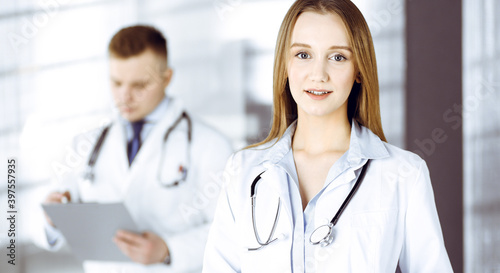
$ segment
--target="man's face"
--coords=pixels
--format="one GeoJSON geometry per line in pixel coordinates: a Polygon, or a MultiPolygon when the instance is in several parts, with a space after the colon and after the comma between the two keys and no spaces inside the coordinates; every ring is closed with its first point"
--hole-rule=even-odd
{"type": "Polygon", "coordinates": [[[165,96],[164,90],[169,84],[172,74],[172,70],[166,67],[166,63],[156,54],[152,50],[147,50],[139,55],[124,59],[114,57],[110,57],[110,75],[112,95],[116,106],[119,109],[121,116],[131,122],[141,120],[155,109],[165,96]]]}

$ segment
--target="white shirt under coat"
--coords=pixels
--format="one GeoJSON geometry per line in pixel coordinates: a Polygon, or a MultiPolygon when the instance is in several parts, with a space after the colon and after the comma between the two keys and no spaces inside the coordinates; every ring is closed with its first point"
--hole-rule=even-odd
{"type": "MultiPolygon", "coordinates": [[[[147,115],[144,119],[144,123],[143,127],[141,131],[141,141],[144,142],[149,134],[152,130],[156,124],[160,122],[162,118],[167,112],[169,101],[172,99],[165,97],[151,113],[147,115]]],[[[133,138],[134,134],[131,122],[127,120],[120,116],[118,118],[122,124],[123,128],[125,129],[126,137],[126,146],[133,138]]]]}
{"type": "Polygon", "coordinates": [[[206,248],[203,273],[250,272],[337,272],[382,273],[395,272],[398,262],[403,273],[453,272],[444,244],[427,166],[423,160],[416,155],[383,142],[368,129],[353,121],[349,149],[330,169],[324,186],[303,211],[291,143],[296,124],[292,124],[277,143],[236,152],[229,160],[224,175],[226,187],[221,194],[206,248]],[[326,247],[309,245],[309,236],[316,227],[329,223],[351,190],[362,167],[369,158],[371,162],[361,186],[343,213],[334,229],[335,235],[333,243],[326,247]],[[276,213],[279,197],[282,202],[274,238],[278,240],[254,252],[247,249],[259,246],[255,238],[251,216],[250,189],[252,181],[265,170],[257,187],[256,224],[261,240],[265,241],[269,235],[276,213]]]}

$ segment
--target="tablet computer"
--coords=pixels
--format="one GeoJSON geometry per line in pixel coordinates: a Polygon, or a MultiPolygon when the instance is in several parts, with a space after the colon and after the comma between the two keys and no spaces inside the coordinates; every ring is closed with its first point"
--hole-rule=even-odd
{"type": "Polygon", "coordinates": [[[42,206],[56,227],[64,236],[74,254],[81,260],[122,261],[131,261],[125,254],[124,255],[112,240],[117,230],[120,229],[138,233],[139,231],[135,223],[131,217],[126,207],[121,203],[97,204],[99,203],[68,203],[64,204],[43,204],[42,206]]]}

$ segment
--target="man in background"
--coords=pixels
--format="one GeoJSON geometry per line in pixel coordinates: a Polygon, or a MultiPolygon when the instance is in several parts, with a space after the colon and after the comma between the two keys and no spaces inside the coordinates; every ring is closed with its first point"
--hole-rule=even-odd
{"type": "MultiPolygon", "coordinates": [[[[168,54],[166,40],[157,29],[147,26],[132,26],[120,30],[109,42],[109,57],[111,90],[119,115],[107,126],[98,129],[89,158],[84,162],[89,162],[63,183],[68,190],[50,192],[44,203],[60,203],[67,200],[71,202],[93,202],[102,203],[123,202],[142,233],[138,234],[119,229],[112,239],[123,253],[130,258],[131,262],[120,262],[84,261],[85,272],[200,272],[206,238],[217,198],[202,196],[207,186],[212,189],[220,187],[215,177],[220,174],[231,151],[228,141],[214,130],[198,121],[184,109],[180,101],[165,95],[165,89],[169,85],[173,72],[168,65],[168,54]]],[[[55,251],[64,244],[64,238],[47,215],[44,231],[38,237],[38,244],[55,251]]]]}

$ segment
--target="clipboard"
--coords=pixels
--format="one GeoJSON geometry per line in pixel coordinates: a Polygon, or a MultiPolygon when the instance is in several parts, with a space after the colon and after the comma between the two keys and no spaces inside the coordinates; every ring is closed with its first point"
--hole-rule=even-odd
{"type": "Polygon", "coordinates": [[[81,260],[115,261],[130,262],[131,260],[124,254],[120,250],[112,240],[117,230],[121,229],[133,232],[140,232],[123,203],[109,203],[105,204],[91,203],[68,203],[66,204],[43,204],[42,207],[51,219],[55,226],[61,231],[75,256],[81,260]]]}

